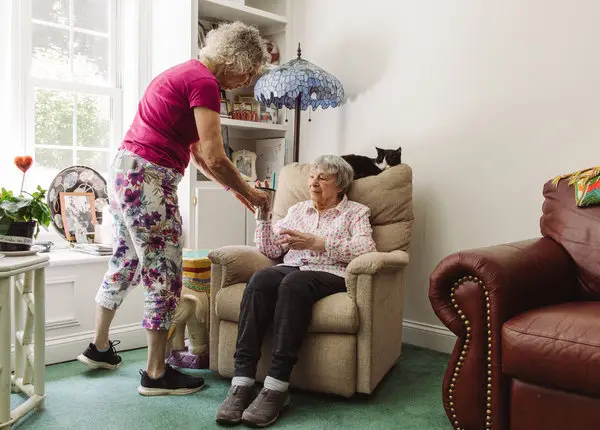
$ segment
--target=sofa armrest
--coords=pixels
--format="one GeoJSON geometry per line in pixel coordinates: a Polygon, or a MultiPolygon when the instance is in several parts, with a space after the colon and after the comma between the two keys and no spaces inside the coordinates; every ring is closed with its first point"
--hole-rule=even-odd
{"type": "MultiPolygon", "coordinates": [[[[451,255],[442,260],[430,277],[429,298],[434,311],[440,320],[457,335],[465,334],[465,327],[450,300],[451,291],[458,280],[467,276],[477,277],[480,285],[484,285],[489,295],[495,316],[495,320],[501,324],[512,317],[530,309],[574,299],[577,287],[575,267],[569,255],[560,245],[548,238],[541,238],[483,248],[463,251],[451,255]]],[[[471,295],[465,299],[481,301],[480,295],[471,295]]]]}
{"type": "Polygon", "coordinates": [[[381,271],[392,270],[397,270],[405,267],[409,262],[409,255],[406,251],[399,250],[388,252],[371,252],[361,255],[350,262],[347,267],[347,272],[355,275],[366,274],[372,275],[381,271]]]}
{"type": "Polygon", "coordinates": [[[444,378],[443,397],[446,413],[456,428],[481,428],[508,429],[508,380],[503,376],[501,366],[501,331],[503,323],[514,316],[534,308],[575,299],[577,281],[574,263],[564,249],[551,239],[541,238],[532,240],[458,252],[443,259],[430,277],[429,298],[433,309],[438,317],[458,338],[444,378]]]}
{"type": "Polygon", "coordinates": [[[255,272],[272,266],[278,263],[278,262],[267,257],[261,253],[256,248],[249,246],[226,246],[210,251],[208,256],[212,264],[220,265],[222,270],[220,287],[224,287],[242,282],[247,282],[255,272]]]}

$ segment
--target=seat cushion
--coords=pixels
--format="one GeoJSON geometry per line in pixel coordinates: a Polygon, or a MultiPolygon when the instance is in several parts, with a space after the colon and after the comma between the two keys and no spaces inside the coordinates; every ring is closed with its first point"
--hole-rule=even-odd
{"type": "Polygon", "coordinates": [[[502,368],[504,373],[523,381],[576,393],[600,397],[600,302],[572,302],[540,308],[521,314],[505,323],[502,330],[502,368]]]}
{"type": "MultiPolygon", "coordinates": [[[[328,296],[314,304],[312,321],[309,327],[309,332],[320,333],[340,333],[353,334],[357,333],[359,324],[358,310],[355,303],[348,293],[344,292],[328,296]]],[[[243,293],[246,283],[238,283],[220,290],[216,295],[215,310],[218,317],[223,320],[239,323],[240,305],[243,293]]]]}

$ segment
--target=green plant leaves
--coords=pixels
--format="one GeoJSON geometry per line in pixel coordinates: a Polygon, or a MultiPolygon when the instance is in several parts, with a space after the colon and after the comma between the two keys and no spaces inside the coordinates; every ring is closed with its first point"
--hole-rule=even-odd
{"type": "Polygon", "coordinates": [[[37,190],[27,196],[15,196],[12,192],[2,188],[0,194],[0,235],[7,234],[10,225],[13,221],[18,222],[37,221],[36,231],[34,236],[37,237],[40,225],[46,229],[51,224],[51,214],[50,209],[45,201],[46,191],[38,185],[37,190]]]}

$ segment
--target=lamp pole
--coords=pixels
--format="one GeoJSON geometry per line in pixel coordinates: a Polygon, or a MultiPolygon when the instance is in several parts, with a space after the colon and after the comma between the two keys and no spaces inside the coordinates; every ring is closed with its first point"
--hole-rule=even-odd
{"type": "Polygon", "coordinates": [[[296,99],[295,104],[295,116],[294,129],[293,152],[293,161],[298,163],[299,159],[299,146],[300,124],[300,116],[301,98],[301,94],[299,94],[296,99]]]}
{"type": "MultiPolygon", "coordinates": [[[[301,103],[301,99],[302,93],[300,92],[295,101],[295,116],[294,129],[293,152],[293,161],[298,163],[299,159],[299,139],[300,133],[301,103]]],[[[298,43],[297,58],[300,59],[301,57],[301,48],[300,43],[298,43]]]]}

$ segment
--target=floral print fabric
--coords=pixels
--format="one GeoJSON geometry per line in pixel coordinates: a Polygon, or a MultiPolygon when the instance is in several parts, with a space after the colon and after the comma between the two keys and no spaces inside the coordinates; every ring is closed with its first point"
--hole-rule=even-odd
{"type": "Polygon", "coordinates": [[[117,309],[130,290],[140,284],[144,287],[145,294],[144,315],[142,327],[152,330],[166,330],[170,327],[173,315],[180,296],[182,281],[182,246],[180,240],[182,232],[182,220],[178,209],[177,188],[182,176],[177,170],[156,165],[126,150],[120,150],[113,163],[108,186],[108,194],[114,221],[113,254],[103,281],[96,297],[96,302],[107,309],[117,309]]]}
{"type": "Polygon", "coordinates": [[[255,241],[260,252],[272,259],[280,258],[283,254],[283,264],[289,266],[297,266],[302,270],[310,270],[323,271],[344,277],[347,264],[353,259],[363,254],[376,251],[376,246],[372,236],[372,228],[369,221],[370,209],[366,206],[356,202],[350,201],[344,196],[343,200],[334,208],[325,211],[320,215],[311,200],[298,203],[290,207],[285,217],[273,226],[270,221],[258,221],[257,228],[255,232],[255,241]],[[310,233],[326,238],[326,248],[324,252],[317,252],[309,250],[288,250],[279,243],[281,237],[279,233],[283,229],[290,229],[306,233],[310,233]]]}

